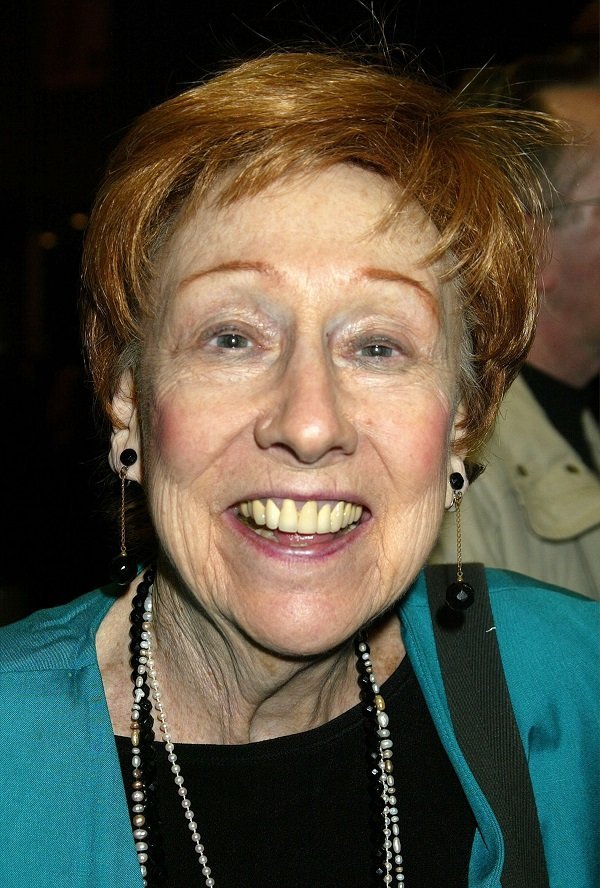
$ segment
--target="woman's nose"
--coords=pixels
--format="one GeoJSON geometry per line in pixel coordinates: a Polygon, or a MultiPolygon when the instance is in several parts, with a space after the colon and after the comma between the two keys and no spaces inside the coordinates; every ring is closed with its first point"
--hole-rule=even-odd
{"type": "Polygon", "coordinates": [[[326,354],[313,354],[298,355],[288,363],[270,397],[270,408],[258,418],[255,427],[255,440],[262,449],[280,449],[292,454],[299,463],[314,464],[328,457],[353,453],[357,443],[357,432],[352,422],[342,409],[343,397],[335,378],[335,369],[331,366],[326,354]]]}

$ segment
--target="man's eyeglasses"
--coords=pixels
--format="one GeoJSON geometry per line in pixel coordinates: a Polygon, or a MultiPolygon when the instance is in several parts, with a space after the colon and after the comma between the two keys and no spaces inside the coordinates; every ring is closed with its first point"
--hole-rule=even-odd
{"type": "Polygon", "coordinates": [[[548,211],[554,224],[576,223],[586,221],[595,218],[600,218],[600,196],[588,199],[568,201],[559,201],[547,210],[548,211]]]}

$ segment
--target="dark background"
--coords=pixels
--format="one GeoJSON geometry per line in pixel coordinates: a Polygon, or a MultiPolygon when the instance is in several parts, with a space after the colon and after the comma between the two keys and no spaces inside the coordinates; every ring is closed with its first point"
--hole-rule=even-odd
{"type": "Polygon", "coordinates": [[[107,580],[107,563],[117,547],[116,535],[104,517],[106,447],[93,422],[93,401],[81,360],[77,315],[80,252],[87,213],[107,156],[135,115],[217,69],[226,60],[301,41],[363,46],[380,44],[383,35],[397,55],[417,56],[425,70],[452,89],[467,69],[509,61],[525,53],[542,51],[570,38],[596,39],[597,15],[595,4],[573,0],[558,4],[512,0],[500,3],[421,0],[365,3],[354,0],[281,0],[218,0],[183,3],[153,0],[5,0],[1,7],[0,84],[3,121],[0,149],[0,197],[3,219],[0,315],[0,355],[2,503],[0,533],[0,624],[40,606],[62,602],[107,580]]]}

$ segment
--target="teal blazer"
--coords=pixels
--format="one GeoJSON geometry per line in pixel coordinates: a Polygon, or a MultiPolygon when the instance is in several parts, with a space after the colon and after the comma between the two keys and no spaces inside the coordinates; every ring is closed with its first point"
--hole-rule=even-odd
{"type": "MultiPolygon", "coordinates": [[[[0,631],[0,885],[21,888],[56,885],[78,888],[141,888],[141,878],[132,840],[128,808],[94,645],[96,631],[114,600],[115,589],[97,590],[63,607],[42,611],[0,631]]],[[[529,766],[541,826],[551,888],[596,888],[600,885],[599,850],[599,647],[600,609],[596,603],[507,571],[490,570],[487,575],[498,642],[517,721],[529,766]]],[[[445,749],[459,777],[478,824],[470,862],[469,888],[499,888],[503,859],[503,838],[493,811],[475,781],[454,736],[437,659],[424,578],[421,574],[398,606],[404,643],[445,749]]]]}

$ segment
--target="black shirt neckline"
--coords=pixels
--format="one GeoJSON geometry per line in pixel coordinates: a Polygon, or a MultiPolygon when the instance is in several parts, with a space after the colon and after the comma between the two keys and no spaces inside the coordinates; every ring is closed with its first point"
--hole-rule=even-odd
{"type": "MultiPolygon", "coordinates": [[[[370,777],[365,718],[359,704],[326,724],[299,734],[234,746],[176,744],[176,750],[217,888],[367,888],[383,883],[372,878],[374,852],[381,840],[381,809],[370,777]]],[[[382,687],[390,721],[400,821],[400,833],[406,864],[406,880],[411,888],[424,888],[444,884],[445,888],[465,888],[475,827],[473,814],[437,733],[410,662],[407,656],[382,687]]],[[[167,888],[186,888],[203,882],[163,744],[157,743],[158,802],[169,877],[167,888]]],[[[116,741],[127,795],[131,785],[131,750],[129,738],[117,737],[116,741]]]]}

